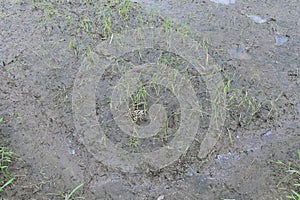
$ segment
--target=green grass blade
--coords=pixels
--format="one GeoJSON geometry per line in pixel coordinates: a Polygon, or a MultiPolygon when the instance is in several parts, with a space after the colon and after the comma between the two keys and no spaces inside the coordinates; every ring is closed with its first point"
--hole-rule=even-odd
{"type": "Polygon", "coordinates": [[[293,190],[292,189],[293,194],[295,194],[297,196],[298,200],[300,200],[300,194],[297,192],[293,190]]]}
{"type": "Polygon", "coordinates": [[[10,180],[6,182],[3,186],[0,187],[0,192],[7,186],[13,182],[15,178],[11,178],[10,180]]]}
{"type": "Polygon", "coordinates": [[[79,185],[74,188],[70,193],[71,194],[66,195],[65,200],[69,200],[72,195],[84,185],[83,183],[79,185]]]}

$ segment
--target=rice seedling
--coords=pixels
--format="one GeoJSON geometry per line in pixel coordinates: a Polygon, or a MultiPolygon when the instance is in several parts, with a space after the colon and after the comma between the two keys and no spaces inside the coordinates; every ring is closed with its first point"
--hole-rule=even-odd
{"type": "Polygon", "coordinates": [[[288,199],[296,200],[300,200],[300,149],[297,150],[297,155],[298,157],[296,161],[290,162],[277,161],[276,163],[284,169],[287,175],[278,183],[278,187],[282,185],[287,185],[287,187],[282,188],[284,191],[290,193],[285,197],[288,199]]]}
{"type": "Polygon", "coordinates": [[[84,186],[83,182],[82,184],[80,184],[73,189],[67,194],[65,196],[65,200],[70,200],[74,193],[80,189],[80,188],[84,186]]]}
{"type": "Polygon", "coordinates": [[[13,152],[7,148],[1,146],[0,149],[0,191],[1,193],[4,189],[5,188],[13,182],[15,178],[11,176],[9,169],[9,165],[12,163],[13,152]]]}

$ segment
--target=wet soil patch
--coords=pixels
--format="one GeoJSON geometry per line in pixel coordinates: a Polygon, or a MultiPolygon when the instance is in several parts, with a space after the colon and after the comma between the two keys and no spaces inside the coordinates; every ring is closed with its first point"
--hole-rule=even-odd
{"type": "Polygon", "coordinates": [[[299,123],[300,110],[299,93],[299,12],[300,4],[296,1],[237,1],[227,5],[217,4],[212,1],[197,2],[193,1],[135,1],[139,3],[124,1],[86,2],[70,1],[1,1],[0,6],[0,118],[5,119],[0,124],[0,145],[7,146],[15,152],[16,156],[11,165],[12,173],[16,175],[15,181],[0,194],[0,198],[13,199],[64,199],[66,194],[83,182],[84,186],[73,195],[87,199],[205,199],[283,199],[290,194],[291,189],[298,190],[289,182],[281,182],[286,175],[286,169],[276,164],[278,160],[286,163],[295,161],[300,144],[299,123]],[[108,167],[94,158],[84,145],[78,132],[75,127],[73,118],[72,95],[75,77],[83,61],[101,41],[110,41],[116,33],[141,26],[162,27],[184,31],[188,30],[208,47],[207,51],[217,63],[226,87],[221,91],[227,94],[226,120],[217,144],[207,158],[200,159],[196,156],[205,132],[208,128],[208,122],[212,106],[203,78],[188,61],[178,55],[158,49],[144,49],[130,52],[114,60],[97,83],[96,98],[96,108],[97,120],[103,127],[108,138],[129,153],[139,153],[150,152],[168,144],[173,139],[179,127],[183,112],[180,108],[179,103],[172,91],[172,87],[156,84],[147,75],[141,76],[138,89],[128,92],[126,105],[129,119],[137,126],[147,127],[151,122],[151,109],[159,103],[166,112],[165,131],[158,131],[157,135],[137,140],[134,136],[124,133],[116,124],[110,108],[111,102],[110,97],[124,73],[132,70],[132,66],[138,66],[147,63],[165,65],[175,69],[188,78],[196,90],[196,94],[203,116],[200,121],[197,135],[191,147],[173,164],[161,170],[146,170],[141,173],[125,173],[118,169],[108,167]],[[258,23],[248,16],[252,15],[270,19],[262,23],[258,23]]]}
{"type": "MultiPolygon", "coordinates": [[[[129,53],[121,58],[116,59],[116,63],[112,64],[104,73],[99,82],[96,95],[97,99],[97,112],[99,123],[107,128],[106,135],[116,143],[123,143],[122,148],[136,153],[152,151],[165,145],[174,138],[174,135],[178,129],[180,124],[180,107],[179,103],[171,90],[175,87],[170,79],[169,89],[162,85],[157,84],[156,80],[151,80],[152,77],[146,75],[139,77],[131,77],[134,78],[140,78],[138,90],[128,95],[127,115],[139,126],[145,126],[152,122],[149,116],[149,108],[155,104],[163,105],[167,113],[167,120],[164,122],[163,129],[156,133],[152,133],[154,137],[139,139],[123,133],[115,122],[111,111],[111,93],[114,87],[122,87],[122,90],[126,90],[129,86],[125,85],[118,85],[118,80],[123,76],[125,72],[136,66],[140,66],[145,63],[153,63],[157,65],[163,64],[169,67],[173,67],[182,74],[188,77],[194,88],[197,88],[197,99],[202,108],[200,112],[202,116],[200,127],[199,126],[198,142],[201,142],[202,134],[206,131],[209,118],[209,114],[211,111],[210,98],[207,91],[205,82],[197,70],[186,61],[173,53],[166,52],[156,49],[146,49],[129,53]]],[[[128,89],[128,93],[132,92],[128,89]]]]}

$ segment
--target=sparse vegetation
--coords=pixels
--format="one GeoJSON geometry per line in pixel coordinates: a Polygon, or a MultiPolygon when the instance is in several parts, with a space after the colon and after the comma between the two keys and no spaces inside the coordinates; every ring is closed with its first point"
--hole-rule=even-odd
{"type": "MultiPolygon", "coordinates": [[[[73,199],[73,194],[77,191],[82,187],[84,186],[83,182],[82,184],[80,184],[73,189],[67,194],[65,196],[65,200],[71,200],[72,197],[73,199]]],[[[75,198],[74,196],[74,199],[84,199],[81,197],[75,198]]]]}
{"type": "MultiPolygon", "coordinates": [[[[228,120],[231,124],[223,128],[228,132],[229,142],[221,140],[221,145],[230,143],[230,147],[226,146],[226,150],[237,150],[244,141],[236,142],[236,133],[247,129],[281,127],[283,120],[275,123],[268,123],[278,115],[292,112],[282,107],[294,106],[294,96],[283,90],[270,96],[270,92],[265,92],[267,84],[262,87],[257,77],[260,75],[269,73],[266,66],[263,73],[257,73],[250,70],[244,75],[243,64],[253,62],[247,60],[228,58],[221,53],[226,51],[228,43],[244,43],[247,47],[247,53],[269,57],[265,62],[274,59],[274,71],[279,69],[279,64],[283,61],[283,57],[288,57],[293,53],[284,54],[284,47],[280,48],[282,52],[277,52],[276,47],[272,48],[270,52],[263,52],[264,48],[256,43],[267,35],[264,31],[257,39],[251,36],[257,28],[250,24],[243,24],[243,18],[239,16],[240,12],[232,12],[235,16],[227,19],[226,13],[222,16],[227,20],[220,19],[218,14],[223,8],[220,4],[215,5],[211,2],[197,2],[198,6],[202,8],[206,7],[206,11],[199,14],[188,13],[184,16],[179,16],[177,21],[188,20],[187,24],[175,23],[173,17],[167,18],[157,15],[154,6],[151,10],[135,9],[140,5],[131,0],[110,0],[104,1],[88,0],[84,1],[68,0],[29,0],[29,3],[23,0],[6,1],[10,3],[15,1],[21,7],[7,6],[7,10],[13,8],[12,13],[5,13],[6,6],[0,15],[8,21],[7,25],[18,28],[10,32],[8,27],[4,43],[4,56],[13,56],[15,52],[10,52],[10,48],[18,46],[14,51],[25,48],[26,53],[21,52],[19,57],[24,57],[24,63],[20,68],[24,67],[24,74],[12,73],[9,81],[3,80],[3,85],[8,85],[8,89],[4,92],[3,96],[8,98],[4,106],[8,113],[22,125],[18,130],[15,124],[10,124],[7,129],[20,133],[24,125],[25,129],[23,134],[29,134],[33,127],[40,131],[46,131],[50,136],[55,131],[54,139],[60,138],[62,132],[68,136],[62,135],[69,145],[69,139],[74,146],[83,141],[81,130],[77,131],[77,125],[64,123],[69,118],[64,115],[71,116],[72,109],[70,99],[74,99],[75,95],[71,96],[76,71],[85,57],[93,61],[95,55],[116,63],[120,67],[103,75],[99,80],[105,79],[105,86],[109,85],[108,90],[115,90],[125,94],[119,100],[111,98],[109,91],[104,95],[100,92],[103,102],[97,104],[101,109],[97,110],[97,117],[102,118],[97,122],[104,121],[108,123],[101,126],[101,130],[107,128],[105,134],[109,135],[114,144],[121,142],[121,147],[129,153],[144,153],[165,146],[180,132],[178,127],[183,118],[181,114],[188,111],[191,117],[186,120],[187,121],[193,117],[191,113],[196,112],[202,114],[199,119],[202,123],[199,127],[199,133],[201,132],[200,127],[204,129],[211,125],[205,120],[212,116],[212,112],[216,111],[213,120],[218,121],[228,120]],[[206,74],[202,75],[194,71],[190,62],[185,66],[180,66],[182,59],[179,55],[185,50],[180,48],[173,54],[168,52],[172,44],[168,42],[175,34],[179,34],[180,38],[176,42],[183,44],[191,38],[198,38],[194,45],[198,48],[204,48],[204,55],[199,55],[203,61],[204,68],[210,65],[210,55],[215,56],[219,63],[224,63],[224,69],[217,69],[224,81],[224,86],[217,89],[214,94],[209,94],[208,90],[198,77],[215,77],[206,74]],[[106,42],[112,46],[119,39],[117,34],[129,29],[135,29],[140,30],[141,39],[148,36],[142,33],[145,27],[163,27],[162,35],[158,36],[165,39],[161,43],[167,45],[165,51],[159,48],[153,47],[154,53],[149,51],[145,53],[143,47],[124,54],[125,59],[112,55],[108,55],[103,50],[103,54],[94,52],[94,47],[106,42]],[[155,130],[151,137],[145,139],[141,137],[134,131],[125,135],[113,121],[114,114],[107,112],[105,105],[112,110],[112,105],[118,105],[116,109],[126,100],[126,112],[120,112],[133,121],[135,126],[147,126],[151,121],[148,115],[153,105],[158,104],[163,105],[163,109],[159,109],[156,113],[166,112],[167,119],[159,121],[163,127],[160,131],[155,130]],[[118,78],[126,73],[133,65],[132,61],[141,65],[153,58],[156,62],[151,64],[165,65],[169,68],[172,67],[187,79],[172,74],[163,78],[160,73],[166,70],[164,68],[151,76],[144,78],[137,77],[137,91],[131,91],[128,83],[115,84],[118,78]],[[178,85],[184,85],[186,80],[192,82],[197,94],[197,103],[204,107],[198,108],[186,108],[186,110],[180,110],[176,96],[178,85]],[[38,33],[41,37],[38,42],[34,41],[31,45],[16,43],[12,45],[9,40],[18,39],[19,30],[32,34],[38,33]],[[47,104],[50,100],[59,110],[63,105],[67,111],[56,114],[56,110],[48,111],[47,104]],[[27,113],[27,109],[22,110],[28,103],[31,97],[35,99],[33,105],[29,109],[35,109],[27,113]],[[215,39],[214,44],[221,52],[214,52],[208,39],[215,39]],[[31,4],[31,13],[24,13],[25,22],[21,16],[31,4]],[[226,115],[217,113],[221,107],[226,111],[226,115]],[[10,89],[16,89],[20,87],[24,90],[11,93],[10,89]],[[194,24],[198,22],[202,26],[199,32],[194,24]],[[7,102],[11,105],[10,97],[16,105],[6,106],[7,102]],[[52,62],[48,62],[48,58],[57,61],[54,66],[52,62]],[[283,103],[279,102],[282,95],[286,99],[283,103]],[[40,76],[48,76],[54,79],[45,78],[40,80],[40,76]],[[19,103],[21,95],[26,103],[19,103]],[[195,30],[191,31],[188,25],[192,25],[195,30]],[[226,33],[231,40],[226,41],[227,36],[223,37],[226,33]],[[35,123],[34,117],[42,120],[35,123]],[[203,33],[208,35],[199,40],[203,33]],[[22,87],[23,82],[27,84],[29,80],[29,85],[22,87]],[[39,57],[31,57],[31,52],[39,57]],[[55,52],[60,48],[64,52],[55,52]],[[114,81],[107,84],[109,78],[114,81]],[[31,124],[25,124],[32,118],[31,124]],[[239,23],[243,26],[232,26],[239,23]],[[60,60],[54,56],[62,56],[60,60]],[[226,108],[222,107],[225,100],[226,108]],[[64,68],[71,68],[71,72],[64,68]],[[26,17],[32,14],[32,18],[26,17]],[[55,124],[59,124],[59,129],[55,124]],[[176,82],[177,78],[181,81],[176,82]],[[21,22],[25,24],[20,26],[21,22]],[[16,110],[21,112],[15,113],[16,110]],[[15,23],[19,20],[19,24],[15,23]],[[231,66],[227,66],[228,62],[231,66]]],[[[300,150],[298,150],[298,160],[289,162],[278,161],[276,166],[280,166],[286,174],[278,185],[280,191],[284,191],[284,198],[295,200],[300,200],[300,150]]],[[[0,200],[2,191],[5,194],[20,183],[24,183],[19,176],[13,176],[11,166],[16,156],[9,146],[0,142],[0,200]]],[[[57,193],[46,194],[47,197],[54,197],[67,200],[85,198],[78,195],[84,184],[80,184],[75,187],[68,182],[63,182],[69,190],[57,188],[53,180],[53,174],[48,175],[46,167],[45,171],[41,172],[50,183],[34,194],[43,196],[45,191],[52,192],[53,187],[57,193]]],[[[71,155],[75,163],[82,168],[86,167],[88,172],[83,175],[91,175],[86,180],[91,180],[84,189],[88,188],[95,183],[92,176],[101,176],[100,173],[93,172],[94,168],[89,168],[84,162],[88,159],[82,159],[81,149],[83,145],[71,155]]],[[[195,161],[180,164],[169,171],[174,170],[174,176],[170,177],[168,172],[161,170],[155,173],[154,179],[162,173],[165,177],[158,181],[173,181],[181,175],[180,168],[185,165],[196,169],[198,176],[201,172],[202,168],[198,170],[195,161]]],[[[190,160],[189,153],[196,155],[196,150],[205,136],[198,133],[199,137],[195,139],[195,147],[187,147],[182,156],[190,160]]],[[[285,71],[279,71],[280,75],[287,73],[292,85],[299,77],[299,68],[288,71],[288,64],[285,71]]],[[[34,140],[32,147],[37,148],[43,145],[51,145],[51,142],[45,141],[48,137],[34,140]]],[[[179,6],[184,10],[190,6],[192,1],[181,0],[169,6],[179,6]]],[[[288,24],[284,27],[276,26],[270,22],[269,25],[261,25],[265,28],[269,26],[273,30],[269,32],[288,30],[288,24]]],[[[214,177],[209,177],[212,182],[211,186],[216,188],[216,195],[220,195],[218,185],[214,186],[214,177]]],[[[89,122],[91,118],[89,114],[82,112],[86,115],[81,117],[86,121],[81,124],[89,122]]],[[[291,36],[289,47],[292,51],[296,43],[291,36]]],[[[3,58],[3,71],[6,71],[7,61],[3,58]]],[[[27,144],[31,145],[32,134],[27,137],[27,144]]],[[[129,36],[124,43],[119,44],[125,46],[131,41],[129,36]]],[[[80,94],[82,102],[90,96],[80,94]]],[[[26,174],[26,180],[37,181],[26,174]]],[[[218,142],[214,147],[216,151],[221,148],[218,142]]],[[[35,170],[35,164],[41,164],[36,160],[32,165],[32,169],[35,170]]],[[[8,119],[0,117],[0,125],[8,119]]],[[[282,118],[291,116],[295,118],[294,113],[282,116],[282,118]]],[[[229,189],[234,193],[234,183],[229,189]]],[[[225,7],[227,11],[234,11],[234,9],[225,7]]],[[[133,177],[129,185],[135,184],[133,177]]],[[[15,197],[20,194],[17,187],[15,197]]],[[[1,58],[0,69],[2,71],[2,56],[1,58]]],[[[299,126],[291,125],[293,130],[299,126]]],[[[111,171],[107,170],[108,179],[111,171]]],[[[33,195],[26,192],[27,197],[33,195]]],[[[219,139],[223,137],[222,130],[219,139]]],[[[20,40],[26,42],[25,37],[20,40]]],[[[89,74],[82,74],[83,78],[89,74]]],[[[254,160],[252,165],[257,166],[254,160]]],[[[193,9],[187,11],[194,13],[193,9]]],[[[24,157],[28,156],[26,150],[24,157]]],[[[60,168],[55,165],[55,170],[60,168]]],[[[243,13],[252,9],[246,9],[243,13]]],[[[221,127],[213,127],[217,130],[221,127]]],[[[122,179],[126,175],[118,177],[122,179]]],[[[100,183],[101,178],[97,177],[100,183]]],[[[65,181],[59,178],[58,181],[65,181]]],[[[208,172],[213,176],[213,172],[208,172]]],[[[92,128],[97,127],[93,124],[92,128]]],[[[271,80],[268,84],[273,83],[271,80]]],[[[145,181],[145,185],[149,182],[145,181]]]]}
{"type": "Polygon", "coordinates": [[[278,187],[280,191],[288,192],[290,194],[286,195],[286,198],[294,200],[300,200],[300,149],[298,149],[297,154],[297,160],[290,162],[277,161],[276,164],[278,164],[286,173],[286,174],[278,184],[277,187],[278,187]]]}
{"type": "Polygon", "coordinates": [[[261,98],[257,98],[261,95],[261,85],[257,84],[259,81],[255,80],[258,78],[256,74],[253,74],[247,77],[237,71],[228,73],[224,73],[226,82],[225,82],[223,90],[227,97],[226,108],[225,108],[229,115],[236,119],[239,124],[243,126],[249,124],[259,116],[264,115],[264,118],[271,118],[276,116],[277,110],[276,106],[277,102],[280,97],[280,93],[276,99],[261,98]],[[240,85],[239,82],[241,80],[245,80],[246,85],[240,85]]]}
{"type": "MultiPolygon", "coordinates": [[[[13,182],[15,178],[11,175],[10,169],[10,165],[11,165],[14,153],[3,144],[0,143],[0,195],[2,191],[13,182]]],[[[0,121],[0,126],[2,121],[3,123],[3,118],[1,116],[0,121]]]]}
{"type": "Polygon", "coordinates": [[[65,200],[71,200],[82,199],[86,199],[82,196],[75,196],[75,193],[83,187],[85,185],[82,183],[78,185],[69,192],[65,193],[66,192],[52,193],[47,194],[47,196],[57,196],[63,198],[65,200]]]}

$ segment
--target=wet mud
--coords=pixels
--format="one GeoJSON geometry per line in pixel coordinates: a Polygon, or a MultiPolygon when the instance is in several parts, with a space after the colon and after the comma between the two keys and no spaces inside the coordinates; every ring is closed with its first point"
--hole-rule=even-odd
{"type": "Polygon", "coordinates": [[[300,44],[299,13],[300,5],[298,1],[172,1],[114,1],[88,2],[70,1],[21,1],[1,1],[0,6],[0,116],[4,119],[0,126],[0,136],[1,144],[6,144],[17,154],[11,167],[17,179],[0,194],[4,199],[64,199],[64,195],[80,184],[85,184],[73,196],[88,199],[284,199],[292,187],[287,183],[278,184],[286,175],[286,171],[276,164],[278,160],[288,162],[297,159],[297,151],[300,147],[300,86],[299,61],[300,44]],[[109,97],[125,70],[130,70],[133,65],[142,65],[146,63],[154,63],[173,68],[188,77],[195,91],[197,102],[202,105],[202,115],[195,139],[180,158],[166,167],[159,169],[143,166],[138,173],[126,172],[121,168],[108,166],[100,160],[87,148],[81,131],[76,126],[74,118],[73,91],[78,70],[86,58],[90,56],[101,43],[116,39],[117,33],[127,29],[137,29],[142,26],[161,27],[168,29],[180,30],[184,37],[186,31],[207,48],[207,53],[217,64],[225,86],[221,92],[226,98],[224,125],[216,143],[211,151],[203,157],[198,155],[200,146],[209,127],[209,121],[214,105],[208,91],[204,76],[198,72],[189,62],[175,53],[153,48],[139,49],[117,58],[112,58],[112,62],[96,83],[95,104],[97,120],[102,127],[108,139],[128,153],[146,153],[165,146],[174,139],[182,121],[180,103],[170,86],[165,86],[150,81],[152,77],[144,75],[139,83],[146,97],[135,98],[140,90],[132,91],[128,97],[127,118],[137,126],[147,127],[151,123],[153,115],[152,110],[159,108],[164,110],[165,123],[162,129],[150,137],[139,139],[133,135],[124,134],[122,130],[114,120],[109,97]]]}

